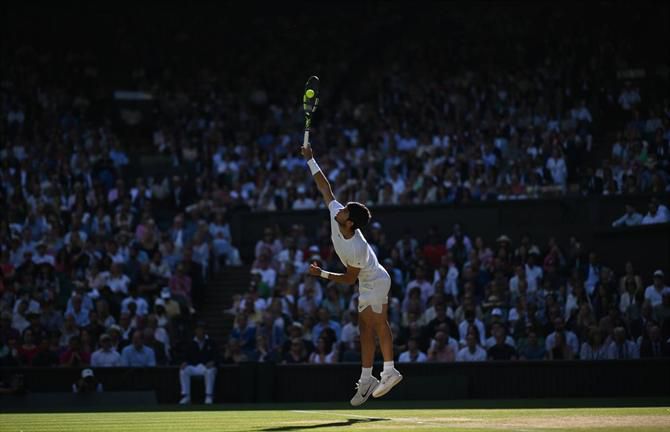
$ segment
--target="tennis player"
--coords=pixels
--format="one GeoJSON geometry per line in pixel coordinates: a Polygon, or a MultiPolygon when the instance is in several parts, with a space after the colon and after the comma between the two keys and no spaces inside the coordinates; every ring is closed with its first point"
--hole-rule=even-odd
{"type": "Polygon", "coordinates": [[[356,393],[351,400],[352,406],[358,406],[364,403],[371,395],[376,398],[383,396],[402,380],[402,375],[394,368],[392,334],[388,320],[388,295],[391,284],[391,278],[385,269],[380,265],[374,252],[360,230],[368,224],[371,217],[369,209],[361,203],[349,202],[345,207],[335,199],[330,184],[313,157],[313,153],[310,146],[302,146],[302,153],[312,174],[317,186],[329,209],[331,220],[331,237],[336,253],[347,270],[345,274],[328,272],[314,264],[310,266],[309,273],[314,276],[344,284],[353,285],[358,278],[359,286],[359,323],[361,347],[362,369],[360,378],[356,385],[356,393]],[[380,381],[373,377],[372,372],[376,344],[375,335],[379,338],[384,364],[380,381]]]}

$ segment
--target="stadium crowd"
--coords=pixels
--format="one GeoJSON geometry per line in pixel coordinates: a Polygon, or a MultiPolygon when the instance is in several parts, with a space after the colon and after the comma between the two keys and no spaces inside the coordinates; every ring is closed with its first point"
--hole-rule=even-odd
{"type": "MultiPolygon", "coordinates": [[[[626,359],[670,356],[670,289],[664,269],[658,269],[651,275],[639,275],[629,261],[624,268],[614,269],[601,262],[595,253],[584,250],[578,239],[571,237],[563,248],[561,239],[551,238],[546,245],[536,245],[528,234],[514,242],[503,234],[491,245],[456,224],[445,240],[434,226],[426,239],[418,240],[408,231],[398,240],[388,240],[379,222],[372,222],[366,237],[393,280],[389,301],[389,316],[394,335],[395,353],[399,362],[570,359],[626,359]]],[[[329,226],[326,222],[316,237],[309,238],[298,224],[285,233],[269,227],[256,247],[252,282],[247,293],[237,297],[229,313],[236,314],[236,323],[225,352],[225,362],[256,361],[327,363],[360,361],[356,288],[305,275],[306,268],[312,261],[331,271],[344,270],[329,241],[329,226]]]]}
{"type": "MultiPolygon", "coordinates": [[[[338,30],[334,20],[313,29],[306,14],[296,18],[308,32],[288,41],[273,35],[296,32],[287,21],[255,19],[254,26],[277,26],[241,39],[233,16],[223,28],[234,42],[224,50],[231,63],[211,57],[213,40],[207,32],[148,25],[137,15],[120,26],[101,15],[87,25],[110,29],[93,48],[64,24],[54,37],[38,40],[30,26],[5,32],[0,100],[0,365],[129,366],[182,363],[192,355],[193,317],[209,274],[221,264],[240,265],[225,214],[239,205],[262,211],[314,208],[320,204],[299,153],[301,113],[292,81],[276,77],[303,76],[303,59],[288,47],[307,52],[321,36],[338,30]],[[110,96],[120,88],[138,89],[152,96],[146,119],[132,109],[121,110],[110,96]],[[135,162],[142,153],[159,153],[172,162],[172,172],[148,175],[135,162]],[[130,136],[136,122],[152,129],[142,142],[130,136]]],[[[468,47],[443,32],[416,46],[423,26],[446,32],[438,17],[396,33],[393,10],[373,23],[358,23],[372,33],[393,37],[385,47],[351,38],[328,38],[322,49],[343,60],[319,60],[323,71],[340,71],[324,78],[322,105],[313,135],[319,163],[337,187],[337,198],[379,205],[438,203],[531,198],[552,194],[629,194],[668,191],[670,107],[655,79],[625,81],[612,78],[617,66],[641,52],[620,44],[626,34],[610,39],[584,37],[589,26],[538,46],[498,46],[476,36],[484,19],[510,44],[528,39],[517,18],[502,18],[493,13],[462,23],[468,47]],[[482,59],[499,62],[495,73],[482,59]]],[[[513,248],[503,240],[488,249],[478,239],[419,242],[410,235],[389,245],[374,224],[369,236],[394,277],[392,316],[400,353],[409,347],[409,357],[448,358],[444,346],[461,349],[469,341],[487,347],[498,337],[511,338],[519,357],[569,356],[553,352],[556,339],[583,357],[570,333],[548,331],[566,325],[584,342],[591,324],[597,325],[604,344],[623,337],[641,349],[656,331],[646,325],[650,315],[640,296],[643,287],[613,284],[613,274],[588,265],[577,250],[562,252],[551,245],[541,252],[526,240],[513,248]]],[[[256,285],[234,307],[237,323],[224,360],[261,359],[322,362],[357,359],[355,297],[350,287],[330,286],[303,276],[304,265],[316,254],[332,265],[333,257],[321,240],[299,230],[288,237],[271,231],[255,252],[256,285]]],[[[648,298],[665,341],[667,301],[660,284],[648,298]]],[[[645,223],[646,216],[629,209],[621,224],[645,223]]],[[[648,220],[663,223],[668,216],[657,203],[648,220]]],[[[37,27],[50,28],[50,19],[30,16],[37,27]]],[[[351,16],[352,26],[365,17],[351,16]]]]}

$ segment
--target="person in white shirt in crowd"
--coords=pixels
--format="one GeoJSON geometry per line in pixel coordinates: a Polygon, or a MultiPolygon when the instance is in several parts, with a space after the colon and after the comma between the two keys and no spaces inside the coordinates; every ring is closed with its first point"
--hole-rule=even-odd
{"type": "Polygon", "coordinates": [[[271,261],[269,255],[263,254],[257,261],[257,263],[252,270],[252,273],[257,273],[261,275],[262,281],[266,283],[272,290],[276,283],[277,272],[271,265],[271,261]]]}
{"type": "Polygon", "coordinates": [[[642,220],[642,225],[666,223],[670,222],[670,212],[667,207],[659,203],[658,199],[652,198],[649,204],[649,211],[642,220]]]}
{"type": "MultiPolygon", "coordinates": [[[[475,310],[471,309],[466,309],[464,312],[464,317],[463,321],[459,325],[459,342],[464,346],[467,342],[467,336],[469,333],[470,326],[474,326],[478,330],[479,336],[479,340],[477,344],[484,345],[485,331],[485,327],[482,321],[477,318],[476,319],[475,310]]],[[[486,358],[486,352],[484,356],[486,358]]]]}
{"type": "Polygon", "coordinates": [[[427,361],[427,354],[419,350],[418,345],[418,341],[414,338],[410,338],[408,341],[408,348],[406,352],[401,353],[398,359],[398,363],[411,363],[409,362],[418,363],[422,363],[427,361]]]}
{"type": "Polygon", "coordinates": [[[584,285],[589,296],[592,296],[596,286],[600,279],[601,266],[598,262],[598,258],[595,252],[591,252],[589,255],[589,260],[584,277],[585,278],[584,285]]]}
{"type": "Polygon", "coordinates": [[[618,102],[621,108],[625,111],[629,111],[641,102],[639,91],[638,87],[633,87],[630,81],[626,81],[625,86],[622,90],[618,98],[618,102]]]}
{"type": "Polygon", "coordinates": [[[128,306],[131,302],[136,304],[136,315],[143,317],[149,313],[149,306],[146,300],[142,297],[138,296],[137,292],[137,288],[133,283],[129,287],[129,293],[127,297],[122,300],[121,305],[121,313],[128,313],[128,306]]]}
{"type": "Polygon", "coordinates": [[[567,180],[567,167],[563,156],[558,146],[554,146],[551,157],[549,157],[546,163],[546,167],[549,171],[555,184],[565,187],[567,180]]]}
{"type": "Polygon", "coordinates": [[[463,233],[460,224],[455,224],[453,228],[453,234],[447,239],[446,246],[449,251],[457,242],[458,238],[462,237],[463,243],[466,249],[466,252],[469,254],[473,247],[471,239],[467,235],[463,233]]]}
{"type": "Polygon", "coordinates": [[[478,345],[476,336],[474,332],[469,332],[466,338],[466,347],[462,348],[458,353],[456,357],[456,361],[460,362],[485,361],[487,358],[487,353],[482,347],[478,345]]]}
{"type": "Polygon", "coordinates": [[[663,293],[664,289],[670,289],[669,287],[665,286],[664,279],[664,273],[661,269],[654,271],[653,278],[653,284],[647,287],[644,295],[646,300],[650,301],[653,307],[659,306],[662,302],[663,293]]]}
{"type": "Polygon", "coordinates": [[[441,257],[441,267],[435,269],[433,281],[434,289],[437,292],[443,292],[447,294],[451,294],[455,299],[459,296],[458,281],[460,272],[448,253],[441,257]]]}
{"type": "Polygon", "coordinates": [[[415,278],[407,284],[405,294],[406,292],[406,298],[408,297],[411,290],[415,287],[420,288],[421,292],[421,299],[422,305],[426,305],[430,297],[432,297],[435,291],[434,287],[426,278],[426,273],[424,267],[418,267],[416,270],[415,278]]]}
{"type": "Polygon", "coordinates": [[[556,317],[553,322],[555,331],[548,335],[545,341],[545,347],[548,353],[555,347],[555,340],[558,332],[562,332],[564,335],[566,344],[569,346],[573,353],[578,353],[580,348],[578,339],[575,333],[569,330],[565,330],[565,323],[562,317],[556,317]]]}
{"type": "Polygon", "coordinates": [[[121,264],[117,263],[113,263],[111,266],[111,272],[108,280],[107,285],[113,293],[117,294],[119,293],[124,294],[128,294],[128,287],[131,281],[129,277],[122,272],[121,264]]]}
{"type": "Polygon", "coordinates": [[[616,220],[612,223],[612,227],[623,227],[636,226],[642,224],[643,217],[640,213],[636,211],[635,207],[631,204],[625,204],[626,212],[623,216],[616,220]]]}
{"type": "Polygon", "coordinates": [[[316,202],[311,198],[306,195],[306,191],[305,187],[301,185],[297,187],[297,197],[294,201],[292,206],[293,210],[297,210],[312,209],[316,208],[316,202]]]}
{"type": "Polygon", "coordinates": [[[112,347],[111,335],[104,333],[99,337],[100,348],[91,355],[91,367],[121,367],[121,355],[112,347]]]}
{"type": "Polygon", "coordinates": [[[540,255],[540,249],[536,246],[532,246],[529,250],[529,255],[525,267],[525,271],[526,277],[528,284],[528,292],[532,292],[536,291],[539,285],[540,281],[544,276],[542,267],[537,263],[539,259],[540,255]],[[533,289],[530,287],[534,284],[535,288],[533,289]]]}
{"type": "Polygon", "coordinates": [[[47,246],[45,242],[40,242],[37,246],[37,250],[36,254],[32,258],[33,262],[37,265],[46,264],[53,266],[55,266],[55,259],[53,255],[47,253],[47,246]]]}
{"type": "Polygon", "coordinates": [[[608,359],[639,359],[639,351],[637,345],[632,341],[626,339],[626,330],[622,327],[616,327],[613,332],[613,339],[608,348],[608,359]]]}
{"type": "Polygon", "coordinates": [[[510,293],[513,297],[517,297],[519,294],[519,280],[526,280],[526,293],[533,292],[537,292],[537,278],[526,273],[526,267],[518,264],[515,268],[515,275],[511,277],[508,284],[510,293]]]}
{"type": "Polygon", "coordinates": [[[348,322],[342,327],[341,336],[341,342],[344,344],[348,344],[354,341],[355,336],[360,335],[360,330],[358,324],[358,311],[356,310],[344,311],[345,319],[346,320],[348,316],[348,322]]]}

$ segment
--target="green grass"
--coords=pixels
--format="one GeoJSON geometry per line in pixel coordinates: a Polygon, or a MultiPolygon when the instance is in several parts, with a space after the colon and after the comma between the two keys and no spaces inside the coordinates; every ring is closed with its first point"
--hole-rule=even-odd
{"type": "MultiPolygon", "coordinates": [[[[422,404],[422,408],[407,409],[408,404],[371,402],[364,409],[353,409],[343,404],[305,404],[248,406],[241,410],[231,406],[216,406],[200,411],[186,410],[175,407],[173,411],[157,411],[15,414],[0,414],[0,432],[116,431],[166,432],[171,431],[246,431],[284,432],[301,431],[450,431],[553,431],[666,431],[670,430],[670,408],[661,406],[640,406],[641,402],[631,403],[629,407],[621,407],[622,403],[602,404],[609,407],[576,408],[580,403],[564,403],[562,408],[493,408],[495,401],[484,401],[480,406],[488,408],[462,408],[478,402],[454,404],[449,402],[422,404]]],[[[523,407],[523,400],[517,403],[523,407]]]]}

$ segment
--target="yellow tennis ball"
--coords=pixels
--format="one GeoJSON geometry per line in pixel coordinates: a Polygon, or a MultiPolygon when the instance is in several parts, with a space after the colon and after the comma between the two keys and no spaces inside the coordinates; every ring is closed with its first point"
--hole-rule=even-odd
{"type": "Polygon", "coordinates": [[[314,90],[310,89],[308,89],[305,93],[305,94],[307,97],[308,98],[313,98],[315,94],[314,90]]]}

